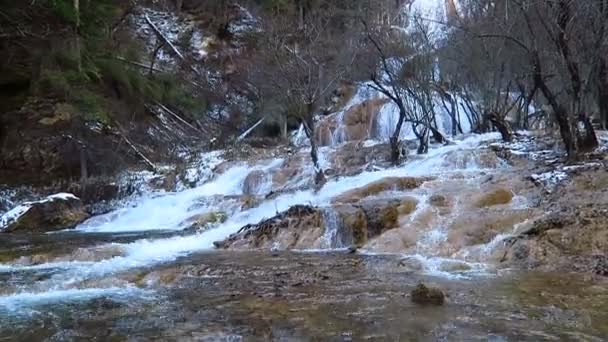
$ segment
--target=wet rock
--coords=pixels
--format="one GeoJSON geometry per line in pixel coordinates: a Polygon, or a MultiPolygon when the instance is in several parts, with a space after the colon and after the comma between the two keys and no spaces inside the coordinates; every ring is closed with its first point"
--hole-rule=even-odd
{"type": "Polygon", "coordinates": [[[511,190],[504,189],[500,188],[500,189],[493,190],[484,194],[477,200],[475,205],[480,208],[490,207],[492,206],[508,204],[510,203],[514,196],[511,190]]]}
{"type": "Polygon", "coordinates": [[[402,199],[397,209],[399,213],[399,215],[408,215],[414,212],[417,208],[418,204],[418,200],[412,197],[408,197],[403,199],[402,199]]]}
{"type": "Polygon", "coordinates": [[[334,173],[343,176],[353,176],[359,174],[364,171],[380,167],[380,168],[389,166],[390,150],[387,144],[381,144],[370,146],[366,146],[360,142],[350,142],[342,145],[329,154],[329,159],[334,169],[334,173]]]}
{"type": "Polygon", "coordinates": [[[86,211],[83,204],[80,199],[71,194],[62,193],[50,196],[42,200],[34,202],[26,202],[14,208],[0,217],[0,231],[5,232],[46,232],[72,228],[85,220],[90,216],[86,211]]]}
{"type": "Polygon", "coordinates": [[[325,225],[323,215],[323,211],[317,208],[308,206],[294,206],[288,210],[270,219],[265,220],[257,224],[248,225],[240,229],[237,233],[230,236],[226,240],[214,242],[215,247],[223,249],[253,249],[277,247],[281,249],[306,248],[310,248],[315,247],[325,230],[325,225]]]}
{"type": "Polygon", "coordinates": [[[367,235],[368,239],[377,236],[390,229],[397,227],[399,218],[399,207],[401,204],[400,200],[397,199],[393,200],[368,200],[359,204],[365,214],[367,221],[367,235]]]}
{"type": "Polygon", "coordinates": [[[447,207],[450,205],[449,201],[447,197],[443,195],[435,194],[436,195],[432,195],[429,199],[429,204],[435,207],[447,207]]]}
{"type": "Polygon", "coordinates": [[[439,269],[444,272],[462,272],[471,270],[471,266],[468,264],[464,262],[454,261],[445,261],[440,264],[439,269]]]}
{"type": "Polygon", "coordinates": [[[264,185],[267,181],[267,176],[265,172],[261,170],[254,170],[248,174],[243,183],[243,194],[251,196],[260,195],[264,185]]]}
{"type": "Polygon", "coordinates": [[[433,287],[428,287],[424,284],[420,284],[410,293],[412,302],[421,305],[434,305],[439,306],[444,304],[445,300],[445,295],[441,289],[433,287]]]}
{"type": "Polygon", "coordinates": [[[184,222],[184,225],[188,226],[187,230],[196,230],[198,231],[207,229],[213,225],[216,224],[222,223],[226,221],[227,217],[226,213],[222,212],[209,212],[197,215],[196,215],[188,219],[184,222]]]}
{"type": "Polygon", "coordinates": [[[451,167],[457,169],[465,169],[475,167],[487,169],[493,169],[498,167],[501,162],[496,153],[490,150],[468,150],[464,151],[454,151],[447,154],[444,160],[444,167],[449,168],[451,167]]]}
{"type": "Polygon", "coordinates": [[[411,257],[407,257],[400,260],[399,260],[398,264],[400,268],[401,269],[408,273],[416,273],[422,271],[424,267],[422,262],[419,260],[415,258],[411,257]]]}
{"type": "Polygon", "coordinates": [[[351,205],[340,205],[332,207],[338,214],[342,222],[343,231],[343,235],[348,235],[352,236],[352,243],[356,246],[362,246],[368,241],[368,221],[365,213],[361,208],[357,208],[351,205]]]}
{"type": "Polygon", "coordinates": [[[247,210],[255,208],[260,205],[263,201],[263,199],[255,196],[249,195],[240,196],[241,210],[247,210]]]}
{"type": "Polygon", "coordinates": [[[375,133],[378,131],[377,126],[375,123],[377,116],[381,109],[388,101],[385,99],[373,99],[362,102],[361,104],[354,106],[345,112],[344,115],[343,121],[345,133],[348,140],[363,140],[375,137],[375,133]]]}
{"type": "Polygon", "coordinates": [[[425,182],[430,180],[433,178],[423,177],[418,178],[412,177],[389,177],[373,182],[365,186],[348,191],[332,199],[334,203],[354,203],[359,201],[364,198],[380,194],[380,193],[390,191],[403,191],[415,189],[421,186],[425,182]]]}

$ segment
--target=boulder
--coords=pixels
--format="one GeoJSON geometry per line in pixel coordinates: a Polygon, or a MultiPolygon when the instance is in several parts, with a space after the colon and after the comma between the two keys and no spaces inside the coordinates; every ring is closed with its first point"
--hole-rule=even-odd
{"type": "Polygon", "coordinates": [[[255,249],[276,247],[282,249],[307,248],[315,247],[317,241],[322,237],[325,230],[325,224],[322,210],[315,207],[299,205],[292,207],[288,210],[272,218],[263,221],[257,224],[250,224],[240,229],[237,233],[233,234],[223,241],[214,242],[215,247],[223,249],[255,249]]]}
{"type": "Polygon", "coordinates": [[[401,205],[401,201],[397,199],[390,200],[368,200],[360,203],[360,207],[363,211],[367,219],[367,237],[370,239],[379,235],[386,231],[398,227],[399,213],[399,206],[401,205]]]}
{"type": "Polygon", "coordinates": [[[418,178],[414,177],[388,177],[368,184],[362,187],[350,190],[339,195],[333,199],[333,203],[354,203],[359,201],[364,198],[380,194],[380,193],[390,191],[401,191],[412,190],[420,187],[423,183],[433,179],[428,177],[422,177],[418,178]]]}
{"type": "Polygon", "coordinates": [[[421,305],[435,305],[439,306],[444,304],[445,300],[445,295],[441,289],[433,287],[428,287],[421,283],[410,293],[412,302],[421,305]]]}
{"type": "Polygon", "coordinates": [[[85,220],[90,216],[86,211],[83,204],[80,199],[71,194],[63,193],[59,193],[34,202],[26,202],[14,208],[0,217],[0,231],[5,232],[46,232],[72,228],[85,220]]]}

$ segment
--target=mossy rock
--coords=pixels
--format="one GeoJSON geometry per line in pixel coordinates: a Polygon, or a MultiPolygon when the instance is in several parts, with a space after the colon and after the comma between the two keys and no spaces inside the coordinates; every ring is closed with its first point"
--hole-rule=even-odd
{"type": "Polygon", "coordinates": [[[498,205],[502,205],[509,204],[512,200],[514,196],[513,192],[509,190],[500,188],[489,192],[484,194],[477,200],[476,205],[479,208],[485,208],[494,206],[498,205]]]}

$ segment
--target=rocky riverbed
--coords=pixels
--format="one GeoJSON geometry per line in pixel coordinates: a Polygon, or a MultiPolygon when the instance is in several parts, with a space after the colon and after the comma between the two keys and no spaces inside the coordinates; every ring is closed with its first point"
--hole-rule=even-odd
{"type": "Polygon", "coordinates": [[[128,279],[142,289],[107,297],[91,298],[77,292],[37,302],[13,300],[13,307],[7,307],[3,301],[1,335],[5,339],[28,340],[70,340],[74,339],[133,340],[307,340],[473,340],[512,341],[561,340],[599,340],[608,335],[608,327],[604,324],[608,319],[608,283],[604,280],[586,276],[533,272],[506,272],[495,276],[470,279],[450,279],[426,276],[410,272],[398,256],[369,256],[340,253],[311,253],[215,252],[193,255],[163,266],[114,275],[116,284],[117,278],[128,279]],[[420,281],[440,287],[447,294],[443,306],[428,306],[413,303],[409,293],[420,281]]]}

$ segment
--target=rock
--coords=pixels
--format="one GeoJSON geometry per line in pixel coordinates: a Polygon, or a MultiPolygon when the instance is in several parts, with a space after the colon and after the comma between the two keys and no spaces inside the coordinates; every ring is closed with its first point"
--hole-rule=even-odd
{"type": "Polygon", "coordinates": [[[35,202],[26,202],[14,208],[0,217],[0,231],[5,232],[46,232],[72,228],[87,219],[89,215],[85,210],[83,205],[80,199],[71,194],[63,193],[59,193],[35,202]]]}
{"type": "Polygon", "coordinates": [[[448,207],[450,204],[446,196],[442,195],[434,194],[436,195],[432,195],[429,199],[429,204],[435,207],[448,207]]]}
{"type": "Polygon", "coordinates": [[[413,273],[417,272],[422,271],[424,267],[421,261],[415,258],[411,257],[407,257],[400,260],[399,261],[398,265],[402,268],[403,268],[405,272],[409,273],[413,273]]]}
{"type": "Polygon", "coordinates": [[[417,208],[418,202],[418,200],[412,197],[409,197],[402,199],[397,209],[400,215],[400,216],[412,214],[417,208]]]}
{"type": "Polygon", "coordinates": [[[386,167],[390,165],[387,161],[390,157],[390,147],[386,144],[381,144],[370,146],[366,146],[360,142],[350,142],[342,145],[337,149],[330,152],[329,157],[332,166],[335,170],[334,173],[343,176],[353,176],[367,170],[374,170],[374,167],[386,167]]]}
{"type": "Polygon", "coordinates": [[[376,132],[378,131],[376,121],[377,116],[381,109],[388,101],[387,99],[377,98],[368,100],[367,100],[358,105],[352,107],[344,113],[343,122],[347,140],[364,140],[370,138],[376,137],[376,132]]]}
{"type": "Polygon", "coordinates": [[[341,219],[343,231],[343,235],[348,235],[352,236],[352,244],[359,247],[364,245],[368,239],[368,221],[365,213],[361,208],[357,208],[351,205],[339,205],[333,207],[341,219]]]}
{"type": "Polygon", "coordinates": [[[414,177],[389,177],[373,182],[365,186],[347,191],[338,196],[333,199],[333,203],[354,203],[359,201],[364,198],[379,194],[388,191],[401,191],[412,190],[420,187],[423,183],[432,179],[427,177],[416,178],[414,177]]]}
{"type": "Polygon", "coordinates": [[[268,178],[265,172],[261,170],[254,170],[248,174],[243,183],[243,189],[242,187],[243,194],[251,196],[261,195],[261,193],[264,189],[263,188],[268,178]]]}
{"type": "Polygon", "coordinates": [[[410,293],[412,302],[421,305],[435,305],[439,306],[444,304],[445,300],[445,296],[442,290],[432,287],[428,287],[421,283],[410,293]]]}
{"type": "Polygon", "coordinates": [[[399,200],[371,200],[365,201],[360,204],[361,209],[363,210],[367,219],[367,235],[368,239],[375,237],[390,229],[397,227],[399,218],[399,211],[398,209],[401,204],[399,200]]]}
{"type": "Polygon", "coordinates": [[[325,230],[323,211],[318,208],[300,205],[292,207],[288,210],[272,218],[263,221],[257,224],[248,225],[240,229],[237,233],[233,234],[223,241],[214,242],[215,247],[223,249],[268,249],[275,247],[282,249],[307,248],[318,247],[318,243],[322,237],[325,230]]]}
{"type": "Polygon", "coordinates": [[[226,213],[222,212],[209,212],[193,216],[185,221],[184,224],[188,226],[187,230],[204,230],[208,228],[214,224],[222,223],[226,221],[227,217],[226,213]]]}
{"type": "Polygon", "coordinates": [[[445,261],[440,264],[439,269],[444,272],[460,272],[467,271],[471,270],[471,266],[468,264],[464,262],[454,261],[445,261]]]}
{"type": "Polygon", "coordinates": [[[245,195],[240,197],[241,206],[241,210],[248,210],[254,208],[255,208],[260,205],[263,201],[264,200],[260,198],[255,196],[249,195],[245,195]]]}
{"type": "Polygon", "coordinates": [[[475,205],[479,208],[484,208],[499,205],[509,204],[514,196],[512,191],[505,189],[500,188],[489,192],[484,194],[479,198],[477,200],[475,205]]]}

